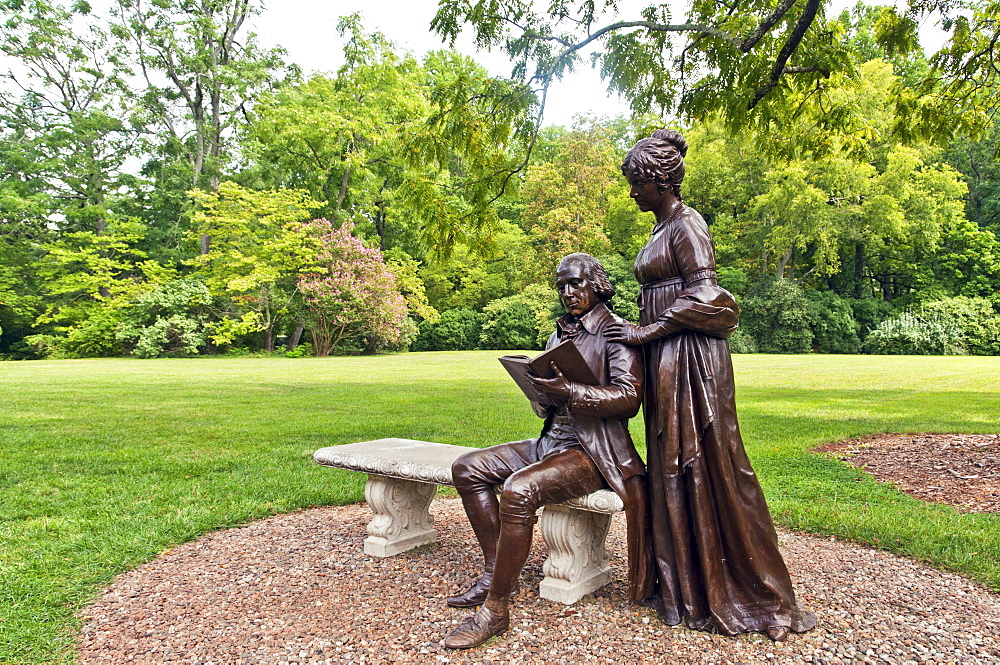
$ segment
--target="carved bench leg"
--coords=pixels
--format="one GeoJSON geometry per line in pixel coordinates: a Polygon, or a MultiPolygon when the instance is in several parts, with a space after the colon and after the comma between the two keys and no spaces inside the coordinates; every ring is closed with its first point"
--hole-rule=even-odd
{"type": "Polygon", "coordinates": [[[436,532],[433,526],[433,518],[427,510],[436,491],[436,484],[409,481],[370,473],[365,488],[365,497],[375,516],[367,528],[369,535],[364,542],[365,554],[378,557],[389,557],[435,540],[436,532]]]}
{"type": "Polygon", "coordinates": [[[540,584],[540,597],[566,604],[573,604],[586,594],[591,593],[606,584],[610,579],[609,555],[605,547],[605,541],[611,522],[610,515],[579,510],[560,505],[548,505],[543,510],[540,522],[541,531],[549,550],[549,557],[543,565],[544,578],[540,584]]]}

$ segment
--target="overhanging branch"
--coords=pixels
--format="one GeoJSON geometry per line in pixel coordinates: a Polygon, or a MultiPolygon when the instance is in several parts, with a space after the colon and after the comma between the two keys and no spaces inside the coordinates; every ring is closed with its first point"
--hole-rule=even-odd
{"type": "Polygon", "coordinates": [[[594,32],[581,41],[574,44],[554,36],[546,36],[526,31],[526,36],[543,41],[554,41],[568,47],[558,56],[557,60],[561,60],[599,39],[609,32],[632,28],[644,28],[652,32],[692,32],[714,36],[739,46],[740,42],[736,37],[724,31],[710,25],[689,23],[681,24],[665,24],[648,21],[620,21],[606,26],[594,32]]]}
{"type": "Polygon", "coordinates": [[[773,66],[768,80],[755,94],[754,99],[748,104],[748,110],[752,110],[757,104],[762,99],[776,86],[784,72],[786,63],[798,47],[808,29],[812,24],[817,14],[821,0],[807,0],[804,11],[797,21],[792,34],[782,48],[773,66]]]}
{"type": "Polygon", "coordinates": [[[774,12],[763,20],[753,33],[746,38],[739,46],[740,51],[747,54],[787,12],[798,0],[784,0],[774,12]]]}

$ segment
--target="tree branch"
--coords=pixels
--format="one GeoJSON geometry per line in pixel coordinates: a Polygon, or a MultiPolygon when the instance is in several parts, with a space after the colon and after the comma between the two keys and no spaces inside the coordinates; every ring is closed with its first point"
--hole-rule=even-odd
{"type": "Polygon", "coordinates": [[[644,28],[653,32],[696,32],[717,37],[736,45],[741,44],[734,36],[710,25],[689,23],[683,24],[663,24],[650,21],[620,21],[606,26],[596,31],[583,40],[574,44],[560,38],[552,36],[545,36],[527,31],[525,36],[544,41],[555,41],[567,47],[556,59],[561,60],[599,39],[609,32],[631,28],[644,28]]]}
{"type": "Polygon", "coordinates": [[[767,83],[757,90],[753,100],[748,104],[748,110],[752,110],[757,104],[762,99],[777,85],[784,71],[786,63],[798,47],[807,31],[815,19],[820,5],[821,0],[807,0],[805,8],[798,20],[792,34],[781,50],[773,66],[767,83]]]}
{"type": "Polygon", "coordinates": [[[826,78],[829,78],[831,73],[829,69],[822,68],[817,66],[793,66],[789,67],[785,67],[782,71],[782,74],[795,74],[819,72],[826,78]]]}
{"type": "Polygon", "coordinates": [[[740,51],[747,54],[789,10],[798,0],[784,0],[774,12],[763,20],[753,33],[746,38],[739,46],[740,51]]]}

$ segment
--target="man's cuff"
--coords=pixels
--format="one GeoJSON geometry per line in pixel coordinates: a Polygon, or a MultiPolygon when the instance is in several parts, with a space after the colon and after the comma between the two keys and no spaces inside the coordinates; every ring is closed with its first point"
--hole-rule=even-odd
{"type": "Polygon", "coordinates": [[[601,406],[601,401],[589,394],[585,387],[575,383],[569,383],[570,389],[570,395],[567,407],[570,409],[576,409],[586,411],[597,411],[601,406]]]}

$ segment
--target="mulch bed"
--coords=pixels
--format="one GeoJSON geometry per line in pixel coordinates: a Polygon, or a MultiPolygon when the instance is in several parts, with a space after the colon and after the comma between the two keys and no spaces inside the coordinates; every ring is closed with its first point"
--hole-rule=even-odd
{"type": "Polygon", "coordinates": [[[879,481],[893,484],[902,491],[923,500],[951,505],[968,512],[1000,512],[1000,435],[936,434],[887,434],[832,443],[818,448],[813,452],[829,453],[869,473],[879,481]]]}
{"type": "MultiPolygon", "coordinates": [[[[617,579],[570,608],[537,597],[545,548],[539,536],[523,577],[523,590],[512,608],[512,630],[477,649],[459,653],[444,649],[440,642],[469,612],[446,607],[444,599],[467,585],[479,573],[481,558],[459,501],[439,498],[432,506],[439,542],[386,560],[363,555],[362,542],[371,514],[364,504],[312,509],[210,534],[164,553],[156,560],[124,574],[85,612],[77,653],[83,663],[301,664],[310,663],[816,663],[825,665],[1000,662],[1000,596],[961,577],[889,554],[833,539],[779,531],[780,544],[793,578],[800,604],[818,613],[818,627],[776,645],[760,635],[726,637],[662,625],[651,611],[624,602],[624,520],[616,515],[608,540],[617,579]]],[[[1000,512],[1000,435],[891,434],[830,444],[816,450],[845,460],[921,499],[950,504],[967,511],[1000,512]]]]}
{"type": "Polygon", "coordinates": [[[386,560],[363,555],[362,543],[371,513],[365,505],[315,508],[205,535],[121,576],[83,613],[84,625],[77,642],[79,660],[87,664],[156,663],[224,664],[387,663],[720,663],[853,665],[857,663],[1000,663],[1000,597],[965,579],[891,554],[832,539],[779,531],[779,541],[801,605],[817,612],[817,628],[777,644],[758,634],[727,637],[662,625],[650,610],[630,606],[624,601],[625,529],[621,514],[614,517],[608,540],[615,577],[611,584],[571,607],[543,600],[537,594],[545,548],[538,536],[512,610],[512,627],[506,634],[468,652],[446,651],[440,641],[470,612],[446,607],[445,598],[464,588],[480,571],[482,560],[459,500],[438,498],[432,505],[439,542],[386,560]]]}

